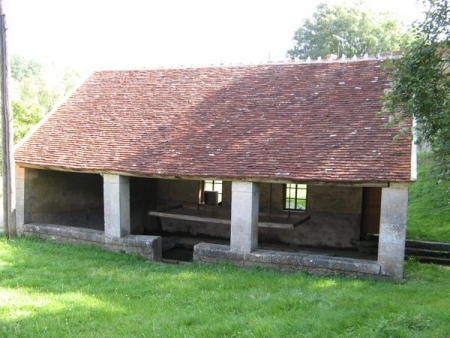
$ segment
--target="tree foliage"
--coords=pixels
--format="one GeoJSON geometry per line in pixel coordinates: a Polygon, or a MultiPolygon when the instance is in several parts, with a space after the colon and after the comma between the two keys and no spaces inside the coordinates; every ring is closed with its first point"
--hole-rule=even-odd
{"type": "Polygon", "coordinates": [[[443,179],[450,179],[450,63],[449,59],[450,51],[450,16],[448,0],[429,0],[428,7],[424,20],[415,24],[413,30],[414,39],[405,51],[403,56],[390,62],[392,81],[391,87],[384,95],[383,112],[390,115],[391,124],[399,124],[406,118],[415,118],[417,125],[416,130],[420,141],[426,141],[432,148],[437,158],[443,179]]]}
{"type": "Polygon", "coordinates": [[[17,101],[12,101],[12,107],[14,118],[14,142],[16,143],[22,139],[28,132],[32,126],[36,125],[41,119],[43,116],[42,111],[38,107],[34,106],[25,106],[21,103],[17,101]]]}
{"type": "Polygon", "coordinates": [[[10,63],[11,65],[11,77],[15,80],[20,82],[24,79],[29,77],[38,76],[43,67],[40,63],[30,60],[18,55],[11,55],[10,63]]]}
{"type": "Polygon", "coordinates": [[[373,54],[381,52],[398,50],[408,42],[409,37],[399,28],[399,22],[388,13],[375,13],[364,6],[363,1],[359,6],[351,7],[337,5],[333,6],[323,3],[318,6],[312,18],[307,19],[301,27],[296,31],[293,40],[295,46],[286,53],[292,59],[298,58],[300,59],[324,57],[328,54],[334,54],[340,57],[344,54],[349,57],[356,55],[373,54]]]}
{"type": "MultiPolygon", "coordinates": [[[[14,143],[19,142],[30,130],[35,125],[54,107],[56,103],[72,89],[80,78],[79,73],[69,69],[57,67],[53,65],[45,65],[25,58],[17,55],[11,55],[10,60],[11,72],[10,91],[10,95],[12,102],[12,108],[14,135],[14,143]]],[[[0,165],[2,160],[0,155],[0,165]]]]}
{"type": "Polygon", "coordinates": [[[79,78],[79,74],[73,70],[57,67],[53,65],[44,65],[35,61],[29,60],[17,55],[11,55],[11,87],[12,107],[14,122],[14,140],[16,143],[21,140],[32,127],[39,122],[41,118],[51,110],[57,102],[71,90],[75,85],[79,78]]]}

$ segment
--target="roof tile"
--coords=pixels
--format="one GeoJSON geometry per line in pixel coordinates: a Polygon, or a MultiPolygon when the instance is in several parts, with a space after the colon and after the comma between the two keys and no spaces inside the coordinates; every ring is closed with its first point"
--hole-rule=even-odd
{"type": "Polygon", "coordinates": [[[16,162],[22,165],[65,170],[127,173],[131,175],[156,176],[209,177],[233,179],[340,182],[385,182],[410,180],[411,142],[408,134],[393,141],[398,129],[385,127],[386,118],[375,116],[381,108],[380,98],[389,83],[378,60],[348,62],[302,63],[220,67],[116,71],[101,71],[95,73],[49,117],[47,121],[16,150],[16,162]]]}

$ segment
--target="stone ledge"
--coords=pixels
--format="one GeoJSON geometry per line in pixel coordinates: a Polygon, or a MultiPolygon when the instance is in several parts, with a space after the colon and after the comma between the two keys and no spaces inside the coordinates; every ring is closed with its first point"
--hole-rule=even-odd
{"type": "Polygon", "coordinates": [[[242,267],[258,266],[281,271],[294,272],[304,272],[322,275],[341,275],[376,278],[385,278],[389,276],[383,276],[381,267],[378,263],[366,260],[336,257],[298,252],[285,252],[279,251],[258,249],[250,253],[243,254],[230,251],[230,246],[206,243],[199,243],[194,248],[194,261],[209,263],[230,263],[242,267]]]}
{"type": "Polygon", "coordinates": [[[128,235],[120,238],[105,236],[104,231],[59,225],[30,223],[23,225],[23,235],[27,237],[38,237],[43,239],[50,240],[60,243],[81,244],[97,246],[110,251],[121,252],[121,251],[132,254],[136,254],[152,261],[162,261],[161,236],[128,235]]]}

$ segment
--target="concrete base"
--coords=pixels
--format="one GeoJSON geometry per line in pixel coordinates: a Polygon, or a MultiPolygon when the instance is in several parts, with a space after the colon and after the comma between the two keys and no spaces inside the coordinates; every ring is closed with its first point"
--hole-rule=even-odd
{"type": "Polygon", "coordinates": [[[46,224],[23,224],[23,235],[27,237],[36,237],[61,243],[80,244],[94,245],[110,251],[119,252],[125,252],[131,254],[136,254],[152,261],[162,261],[161,236],[128,235],[121,238],[106,236],[103,231],[65,226],[46,224]]]}
{"type": "Polygon", "coordinates": [[[206,243],[199,243],[194,248],[194,262],[215,263],[230,263],[240,267],[246,267],[257,266],[280,271],[293,272],[304,272],[322,275],[342,275],[375,278],[388,278],[390,277],[382,274],[381,267],[378,263],[371,261],[312,254],[297,252],[287,252],[257,249],[249,253],[238,253],[230,249],[230,246],[206,243]]]}

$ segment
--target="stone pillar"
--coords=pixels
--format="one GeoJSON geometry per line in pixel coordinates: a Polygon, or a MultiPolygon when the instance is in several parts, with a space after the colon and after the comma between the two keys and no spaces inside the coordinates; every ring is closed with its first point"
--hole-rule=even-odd
{"type": "Polygon", "coordinates": [[[256,183],[248,182],[237,182],[232,182],[231,222],[231,228],[230,249],[235,252],[242,253],[248,253],[257,248],[258,244],[258,225],[259,203],[259,188],[256,183]]]}
{"type": "Polygon", "coordinates": [[[403,278],[403,272],[405,248],[407,218],[408,198],[408,186],[392,185],[388,188],[382,188],[380,226],[378,256],[378,262],[382,267],[382,271],[394,279],[399,280],[403,278]]]}
{"type": "Polygon", "coordinates": [[[21,236],[23,233],[23,226],[25,222],[25,168],[20,167],[16,165],[15,168],[15,173],[16,195],[16,207],[15,214],[17,236],[21,236]]]}
{"type": "Polygon", "coordinates": [[[125,176],[106,174],[103,175],[104,207],[104,215],[105,235],[113,237],[122,237],[130,234],[130,195],[129,178],[125,176]]]}

